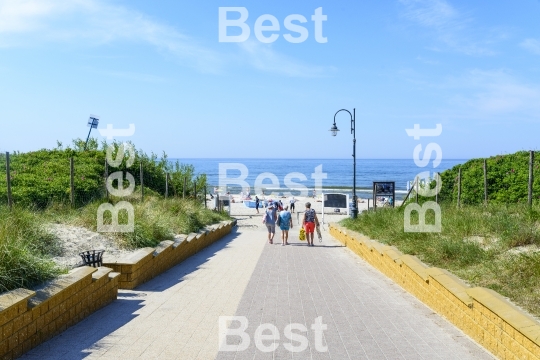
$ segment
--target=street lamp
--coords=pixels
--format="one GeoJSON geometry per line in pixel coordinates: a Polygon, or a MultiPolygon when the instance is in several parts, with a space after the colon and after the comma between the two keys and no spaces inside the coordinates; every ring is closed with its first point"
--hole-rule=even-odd
{"type": "Polygon", "coordinates": [[[355,109],[353,109],[353,113],[345,109],[340,109],[342,110],[337,111],[334,117],[334,121],[333,125],[330,130],[332,134],[332,136],[336,136],[339,130],[336,124],[336,116],[339,112],[344,111],[348,112],[351,117],[351,134],[353,134],[353,155],[352,153],[353,159],[353,206],[351,216],[353,218],[357,218],[358,213],[356,191],[356,149],[355,126],[355,109]]]}

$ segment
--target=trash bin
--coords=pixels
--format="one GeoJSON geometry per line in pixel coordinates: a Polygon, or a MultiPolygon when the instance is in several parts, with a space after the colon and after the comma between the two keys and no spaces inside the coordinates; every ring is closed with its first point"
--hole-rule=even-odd
{"type": "Polygon", "coordinates": [[[86,251],[78,254],[82,257],[85,266],[86,265],[88,266],[97,267],[102,266],[102,258],[104,251],[105,250],[89,250],[91,251],[86,251]]]}

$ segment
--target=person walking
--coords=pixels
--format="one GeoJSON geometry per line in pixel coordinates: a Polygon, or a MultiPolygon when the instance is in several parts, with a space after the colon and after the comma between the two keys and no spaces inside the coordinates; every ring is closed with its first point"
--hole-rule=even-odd
{"type": "Polygon", "coordinates": [[[315,227],[319,222],[315,210],[311,208],[311,203],[307,201],[305,205],[306,209],[304,215],[303,222],[303,226],[306,234],[307,246],[314,246],[313,242],[314,236],[315,227]]]}
{"type": "Polygon", "coordinates": [[[267,228],[268,232],[268,240],[269,244],[273,244],[273,240],[275,233],[275,226],[277,218],[277,213],[275,208],[273,204],[270,204],[267,208],[264,216],[264,220],[263,220],[267,228]]]}
{"type": "Polygon", "coordinates": [[[295,208],[295,204],[296,200],[293,195],[293,197],[290,200],[290,209],[291,213],[294,213],[295,208]]]}
{"type": "Polygon", "coordinates": [[[281,237],[282,241],[282,246],[288,245],[288,237],[289,229],[293,227],[292,216],[290,212],[288,211],[288,207],[286,204],[284,208],[279,214],[279,224],[280,228],[282,231],[281,237]]]}
{"type": "Polygon", "coordinates": [[[259,209],[260,201],[258,197],[256,195],[255,198],[255,206],[257,213],[258,215],[259,213],[259,209]]]}

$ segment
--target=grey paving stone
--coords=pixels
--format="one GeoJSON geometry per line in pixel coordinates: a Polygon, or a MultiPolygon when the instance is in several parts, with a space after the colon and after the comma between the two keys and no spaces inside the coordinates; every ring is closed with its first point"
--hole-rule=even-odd
{"type": "MultiPolygon", "coordinates": [[[[226,246],[213,246],[131,293],[148,295],[142,300],[118,300],[57,337],[28,353],[24,358],[57,359],[92,358],[147,358],[152,356],[167,359],[215,358],[220,360],[263,359],[339,359],[492,359],[490,355],[461,332],[346,248],[341,246],[326,233],[323,246],[309,247],[302,244],[292,232],[289,246],[263,244],[265,236],[263,231],[239,232],[224,242],[226,246]],[[249,322],[246,331],[250,338],[250,345],[244,351],[217,352],[217,317],[224,314],[245,316],[249,322]],[[275,325],[279,332],[278,349],[267,354],[256,347],[254,336],[258,326],[267,323],[275,325]],[[284,328],[292,323],[304,325],[307,332],[293,331],[305,337],[309,346],[298,354],[288,351],[283,344],[292,342],[284,336],[284,328]],[[327,328],[322,334],[322,345],[329,347],[327,352],[318,351],[311,326],[319,316],[327,328]]],[[[240,345],[240,337],[228,337],[228,344],[240,345]]]]}

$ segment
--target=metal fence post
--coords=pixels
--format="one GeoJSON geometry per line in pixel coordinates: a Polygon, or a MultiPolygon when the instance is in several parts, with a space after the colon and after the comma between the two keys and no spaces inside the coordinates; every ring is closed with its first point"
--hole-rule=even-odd
{"type": "Polygon", "coordinates": [[[534,151],[530,151],[529,168],[529,173],[528,194],[528,206],[532,206],[533,193],[533,189],[534,171],[533,172],[534,166],[534,151]]]}
{"type": "Polygon", "coordinates": [[[457,204],[458,208],[460,207],[461,193],[461,167],[459,168],[458,177],[458,193],[457,204]]]}
{"type": "Polygon", "coordinates": [[[75,207],[75,194],[74,175],[74,158],[72,157],[70,157],[70,199],[72,207],[75,207]]]}
{"type": "Polygon", "coordinates": [[[144,188],[143,171],[143,165],[141,161],[140,166],[140,174],[141,192],[141,201],[144,201],[144,188]]]}
{"type": "Polygon", "coordinates": [[[183,192],[183,199],[185,198],[187,182],[187,177],[184,177],[183,192]]]}
{"type": "Polygon", "coordinates": [[[169,173],[166,173],[165,184],[165,198],[168,198],[168,187],[169,173]]]}
{"type": "Polygon", "coordinates": [[[105,187],[105,191],[108,202],[109,200],[109,192],[107,187],[107,183],[109,174],[108,165],[107,159],[105,159],[105,183],[104,181],[105,187]]]}
{"type": "Polygon", "coordinates": [[[10,166],[10,156],[9,152],[6,152],[6,170],[7,190],[8,205],[10,209],[11,211],[13,206],[12,194],[11,185],[10,166]]]}
{"type": "Polygon", "coordinates": [[[484,202],[487,207],[488,201],[488,193],[487,174],[487,159],[484,159],[484,202]]]}
{"type": "MultiPolygon", "coordinates": [[[[440,172],[437,172],[437,174],[439,181],[441,181],[442,183],[440,172]]],[[[435,197],[437,198],[435,199],[437,204],[438,204],[438,195],[439,191],[437,191],[435,197]]],[[[438,184],[438,182],[436,186],[440,185],[438,184]]]]}
{"type": "MultiPolygon", "coordinates": [[[[416,202],[418,205],[419,195],[419,179],[417,176],[416,181],[416,202]]],[[[376,204],[374,204],[374,207],[376,207],[376,204]]]]}

